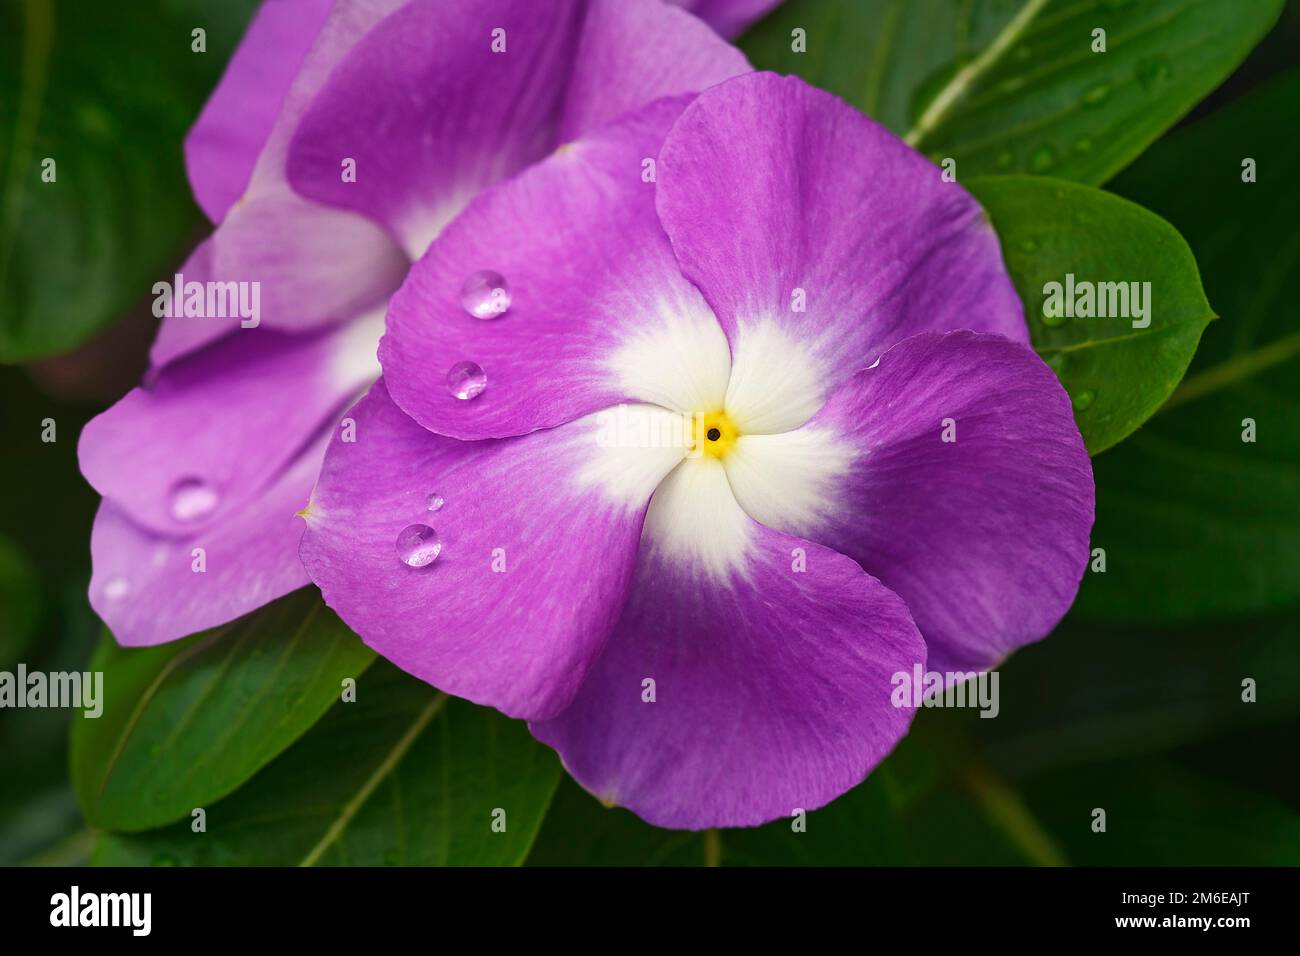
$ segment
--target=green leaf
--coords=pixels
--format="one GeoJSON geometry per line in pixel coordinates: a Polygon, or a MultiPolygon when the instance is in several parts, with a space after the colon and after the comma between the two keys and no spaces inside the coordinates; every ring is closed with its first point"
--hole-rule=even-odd
{"type": "Polygon", "coordinates": [[[1181,379],[1195,351],[1202,332],[1214,316],[1202,290],[1196,262],[1187,244],[1172,226],[1137,205],[1094,188],[1034,177],[998,177],[975,180],[968,185],[989,214],[1001,240],[1005,261],[1022,300],[1034,347],[1058,376],[1071,396],[1077,423],[1090,453],[1095,454],[1123,440],[1157,410],[1181,379]],[[1050,317],[1045,306],[1047,283],[1066,284],[1068,273],[1077,283],[1150,283],[1143,298],[1150,310],[1144,320],[1115,317],[1050,317]],[[1135,328],[1133,323],[1150,322],[1146,327],[1135,328]]]}
{"type": "Polygon", "coordinates": [[[1164,627],[1107,625],[1082,621],[1072,614],[1047,640],[1022,648],[999,668],[1001,693],[998,719],[969,719],[969,713],[943,712],[944,721],[961,723],[978,739],[992,765],[1016,778],[1122,757],[1139,757],[1221,736],[1230,731],[1255,733],[1264,725],[1300,718],[1300,644],[1294,640],[1300,618],[1294,613],[1280,617],[1233,623],[1229,641],[1222,625],[1164,627]],[[1249,676],[1257,681],[1257,701],[1244,702],[1242,681],[1249,676]]]}
{"type": "Polygon", "coordinates": [[[311,731],[235,794],[207,808],[206,832],[194,833],[189,822],[137,835],[106,834],[95,854],[96,864],[109,865],[511,865],[527,856],[562,772],[553,752],[533,739],[522,722],[442,694],[381,661],[359,681],[357,702],[339,703],[311,731]],[[504,832],[493,828],[494,821],[504,821],[504,832]]]}
{"type": "Polygon", "coordinates": [[[1188,772],[1171,761],[1146,759],[1113,762],[1047,775],[1032,782],[1025,789],[1027,803],[1063,843],[1072,863],[1084,866],[1252,866],[1300,864],[1300,815],[1276,799],[1188,772]],[[1093,808],[1106,810],[1106,832],[1092,831],[1093,808]]]}
{"type": "Polygon", "coordinates": [[[955,157],[960,177],[1019,172],[1046,174],[1096,185],[1113,176],[1228,76],[1277,20],[1284,0],[789,0],[742,39],[741,47],[756,68],[796,74],[843,97],[934,158],[955,157]],[[1106,53],[1093,53],[1093,29],[1106,30],[1106,53]],[[806,53],[792,50],[792,30],[806,30],[806,53]]]}
{"type": "Polygon", "coordinates": [[[1076,607],[1094,619],[1183,620],[1263,612],[1300,604],[1300,317],[1293,302],[1300,286],[1300,192],[1294,187],[1294,158],[1300,143],[1300,71],[1295,71],[1183,130],[1154,147],[1115,187],[1172,219],[1197,250],[1207,288],[1224,318],[1211,327],[1187,379],[1164,408],[1125,446],[1096,460],[1097,516],[1092,545],[1107,550],[1107,573],[1087,575],[1076,607]],[[1244,157],[1257,163],[1258,182],[1242,182],[1244,157]],[[1243,441],[1247,418],[1255,422],[1255,442],[1243,441]]]}
{"type": "Polygon", "coordinates": [[[149,1],[127,26],[116,3],[0,1],[0,289],[0,362],[24,361],[76,347],[132,305],[143,300],[201,227],[202,220],[190,197],[180,145],[253,7],[249,0],[219,5],[149,1]],[[191,52],[191,29],[207,29],[207,53],[191,52]],[[54,181],[42,177],[52,167],[54,181]]]}
{"type": "Polygon", "coordinates": [[[177,642],[150,648],[123,648],[105,636],[88,668],[103,672],[103,714],[95,719],[78,714],[72,738],[71,777],[88,823],[105,829],[142,830],[177,820],[233,791],[310,728],[342,694],[342,679],[359,677],[375,655],[325,606],[314,589],[308,587],[228,625],[177,642]]]}

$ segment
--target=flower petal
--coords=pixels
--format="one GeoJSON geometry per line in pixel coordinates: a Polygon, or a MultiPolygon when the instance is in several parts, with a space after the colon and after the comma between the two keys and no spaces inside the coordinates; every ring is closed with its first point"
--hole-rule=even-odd
{"type": "Polygon", "coordinates": [[[443,435],[473,439],[515,435],[564,422],[624,400],[651,402],[685,413],[719,406],[725,393],[729,363],[725,336],[698,291],[681,274],[653,208],[653,184],[642,180],[643,159],[654,156],[665,132],[688,98],[663,99],[622,119],[479,196],[433,245],[392,300],[379,356],[393,401],[424,426],[443,435]],[[460,299],[467,278],[485,268],[504,276],[512,302],[506,314],[484,321],[467,312],[460,299]],[[471,402],[458,400],[441,383],[449,368],[460,361],[474,361],[487,373],[487,389],[471,402]]]}
{"type": "MultiPolygon", "coordinates": [[[[596,416],[516,439],[466,443],[429,433],[394,406],[381,380],[355,408],[356,443],[332,443],[309,508],[300,556],[328,603],[373,648],[403,669],[449,692],[521,717],[548,717],[568,704],[618,616],[632,571],[645,511],[653,489],[685,452],[681,447],[622,449],[600,439],[606,422],[596,416]],[[435,531],[442,548],[431,563],[409,566],[398,550],[404,530],[421,525],[435,531]],[[430,512],[430,495],[440,496],[441,506],[430,512]]],[[[672,417],[668,412],[643,406],[631,412],[655,420],[672,417]]]]}
{"type": "Polygon", "coordinates": [[[901,338],[918,332],[970,328],[1028,341],[1020,302],[1002,263],[997,237],[978,203],[958,184],[941,181],[940,170],[886,130],[833,96],[792,77],[753,73],[722,83],[697,97],[673,127],[660,153],[657,207],[684,272],[703,292],[731,341],[733,372],[726,408],[743,432],[781,432],[803,423],[839,384],[901,338]]]}
{"type": "MultiPolygon", "coordinates": [[[[410,263],[384,230],[364,217],[303,200],[285,187],[264,190],[233,208],[211,238],[211,280],[258,283],[259,324],[267,328],[295,331],[336,324],[387,299],[399,287],[410,263]]],[[[209,320],[232,326],[239,320],[209,320]]]]}
{"type": "MultiPolygon", "coordinates": [[[[156,368],[223,338],[241,326],[239,317],[196,320],[186,316],[166,316],[162,318],[150,352],[150,365],[156,368]]],[[[179,271],[185,282],[207,283],[212,277],[212,242],[209,238],[197,245],[179,271]]]]}
{"type": "Polygon", "coordinates": [[[623,114],[664,96],[699,91],[752,69],[738,49],[720,41],[706,23],[680,10],[644,0],[597,0],[589,3],[567,89],[559,138],[561,142],[578,138],[623,114]]]}
{"type": "Polygon", "coordinates": [[[1095,503],[1091,467],[1066,394],[1053,374],[1029,348],[995,336],[960,332],[912,336],[885,352],[877,366],[854,375],[804,428],[784,435],[740,437],[727,471],[738,500],[751,516],[769,526],[802,533],[855,559],[906,601],[928,645],[931,667],[943,673],[990,669],[1014,649],[1048,634],[1072,603],[1086,564],[1095,503]]]}
{"type": "Polygon", "coordinates": [[[914,711],[891,703],[891,676],[925,664],[926,649],[904,603],[851,560],[818,545],[763,527],[744,517],[733,498],[729,522],[748,522],[748,547],[744,568],[727,577],[704,575],[649,545],[643,549],[624,614],[571,706],[555,718],[530,724],[534,734],[559,752],[568,770],[585,788],[607,802],[625,806],[655,825],[678,828],[755,825],[825,804],[861,781],[905,733],[914,711]]]}
{"type": "Polygon", "coordinates": [[[245,190],[258,157],[273,128],[292,83],[333,5],[333,0],[267,0],[259,8],[221,78],[185,140],[185,156],[190,180],[197,202],[213,223],[219,222],[245,190]]]}
{"type": "MultiPolygon", "coordinates": [[[[364,35],[400,6],[405,0],[336,0],[291,82],[250,175],[238,174],[247,181],[246,191],[228,210],[200,256],[198,252],[185,267],[201,267],[205,275],[185,275],[185,280],[257,283],[260,302],[259,322],[269,328],[300,330],[338,323],[388,297],[398,286],[410,262],[383,227],[357,214],[308,202],[290,190],[286,176],[286,159],[291,137],[312,100],[336,66],[364,35]]],[[[236,327],[234,319],[212,319],[202,335],[188,331],[178,336],[166,322],[154,350],[155,362],[183,355],[185,346],[196,347],[236,327]]]]}
{"type": "Polygon", "coordinates": [[[109,499],[100,504],[91,537],[93,571],[89,592],[90,603],[122,646],[147,646],[171,641],[230,621],[310,582],[296,554],[303,529],[295,514],[307,498],[320,464],[325,444],[319,440],[304,450],[274,482],[223,519],[185,538],[159,536],[138,526],[109,499]]]}
{"type": "MultiPolygon", "coordinates": [[[[336,330],[312,335],[290,335],[259,329],[240,330],[215,345],[164,367],[148,388],[137,388],[84,427],[79,444],[81,470],[92,486],[134,522],[155,533],[189,537],[199,528],[233,521],[326,425],[328,419],[363,391],[379,374],[374,350],[384,320],[381,309],[336,330]],[[179,503],[177,492],[197,483],[211,492],[205,508],[196,511],[179,503]]],[[[176,320],[203,324],[206,319],[176,320]]]]}
{"type": "Polygon", "coordinates": [[[723,37],[730,38],[738,36],[750,25],[779,4],[782,0],[666,0],[668,2],[686,9],[707,23],[723,37]]]}
{"type": "Polygon", "coordinates": [[[697,89],[746,68],[743,58],[695,20],[652,0],[551,0],[415,0],[369,33],[336,69],[302,121],[290,150],[289,171],[294,188],[311,199],[360,212],[387,226],[414,260],[478,190],[510,175],[554,149],[561,129],[571,136],[584,131],[583,123],[602,121],[664,94],[697,89]],[[339,166],[346,157],[356,161],[356,182],[343,182],[339,166]],[[566,91],[572,88],[574,121],[566,121],[566,91]]]}

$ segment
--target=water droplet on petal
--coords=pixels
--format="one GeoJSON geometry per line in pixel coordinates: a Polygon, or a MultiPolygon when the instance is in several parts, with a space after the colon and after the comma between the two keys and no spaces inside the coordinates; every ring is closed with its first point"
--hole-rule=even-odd
{"type": "Polygon", "coordinates": [[[471,400],[483,392],[487,384],[486,375],[482,367],[473,362],[463,361],[455,364],[448,372],[446,382],[448,391],[456,398],[462,400],[471,400]]]}
{"type": "Polygon", "coordinates": [[[1077,393],[1072,396],[1072,402],[1073,408],[1077,411],[1083,411],[1087,409],[1094,403],[1095,397],[1095,391],[1086,389],[1077,393]]]}
{"type": "Polygon", "coordinates": [[[407,527],[396,537],[396,548],[400,559],[410,567],[423,567],[433,562],[439,555],[441,548],[441,542],[435,530],[424,524],[414,524],[407,527]]]}
{"type": "Polygon", "coordinates": [[[109,600],[118,600],[126,596],[130,589],[128,582],[124,577],[116,576],[109,579],[104,585],[102,589],[102,593],[105,598],[109,600]]]}
{"type": "Polygon", "coordinates": [[[179,521],[194,521],[207,517],[216,509],[219,499],[217,492],[212,486],[200,478],[191,477],[179,480],[173,485],[170,495],[170,510],[173,518],[179,521]]]}
{"type": "Polygon", "coordinates": [[[1048,146],[1041,146],[1032,155],[1030,163],[1032,172],[1043,172],[1049,169],[1053,164],[1055,157],[1052,149],[1048,146]]]}
{"type": "Polygon", "coordinates": [[[461,292],[461,303],[468,313],[478,319],[494,319],[504,314],[511,306],[511,296],[505,279],[501,274],[491,270],[481,270],[472,274],[466,279],[461,292]]]}
{"type": "Polygon", "coordinates": [[[427,499],[427,510],[431,512],[435,512],[441,509],[445,502],[443,497],[437,493],[431,493],[427,499]]]}

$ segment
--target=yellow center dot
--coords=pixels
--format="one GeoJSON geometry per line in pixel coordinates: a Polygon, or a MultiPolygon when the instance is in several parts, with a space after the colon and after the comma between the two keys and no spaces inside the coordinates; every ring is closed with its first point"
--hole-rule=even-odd
{"type": "Polygon", "coordinates": [[[692,450],[696,452],[719,458],[724,457],[731,449],[739,436],[736,426],[723,410],[718,410],[704,414],[696,414],[694,417],[692,450]]]}

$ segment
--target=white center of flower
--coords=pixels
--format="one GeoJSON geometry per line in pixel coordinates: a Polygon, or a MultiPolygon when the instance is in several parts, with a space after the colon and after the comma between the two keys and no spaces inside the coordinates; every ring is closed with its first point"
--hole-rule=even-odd
{"type": "Polygon", "coordinates": [[[629,509],[644,507],[647,491],[654,492],[642,531],[645,542],[669,561],[682,562],[722,579],[743,571],[755,521],[795,534],[810,532],[829,516],[837,479],[849,469],[856,452],[825,426],[805,424],[825,402],[817,361],[809,349],[786,334],[774,320],[742,325],[732,354],[723,331],[706,306],[701,303],[663,303],[658,322],[640,326],[638,333],[615,352],[609,367],[620,388],[647,404],[608,409],[589,418],[598,450],[580,477],[629,509]]]}

